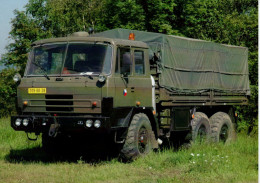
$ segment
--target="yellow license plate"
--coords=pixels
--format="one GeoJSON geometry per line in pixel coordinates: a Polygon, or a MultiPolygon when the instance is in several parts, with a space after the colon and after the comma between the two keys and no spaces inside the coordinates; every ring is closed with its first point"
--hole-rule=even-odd
{"type": "Polygon", "coordinates": [[[28,93],[31,94],[45,94],[46,92],[46,88],[28,88],[28,93]]]}

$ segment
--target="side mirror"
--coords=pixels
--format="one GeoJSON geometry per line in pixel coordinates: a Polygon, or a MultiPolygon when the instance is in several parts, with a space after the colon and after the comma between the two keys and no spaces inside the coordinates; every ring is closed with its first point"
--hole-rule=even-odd
{"type": "Polygon", "coordinates": [[[106,81],[106,76],[102,74],[100,74],[99,77],[98,81],[102,83],[106,81]]]}
{"type": "Polygon", "coordinates": [[[13,78],[13,79],[15,82],[19,82],[21,79],[21,75],[18,73],[16,73],[13,78]]]}

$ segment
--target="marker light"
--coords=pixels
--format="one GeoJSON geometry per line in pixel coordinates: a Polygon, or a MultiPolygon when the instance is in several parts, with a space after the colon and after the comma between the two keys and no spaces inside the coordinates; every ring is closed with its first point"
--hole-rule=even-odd
{"type": "Polygon", "coordinates": [[[93,103],[92,101],[92,106],[95,107],[97,106],[97,102],[95,100],[93,103]]]}
{"type": "Polygon", "coordinates": [[[29,122],[29,119],[25,118],[24,120],[23,118],[23,124],[24,126],[28,126],[29,122]]]}
{"type": "Polygon", "coordinates": [[[140,101],[137,101],[136,104],[138,106],[142,105],[141,104],[140,101]]]}
{"type": "Polygon", "coordinates": [[[23,104],[25,106],[29,105],[28,104],[28,101],[24,101],[23,104]]]}
{"type": "Polygon", "coordinates": [[[101,121],[99,120],[95,120],[94,125],[94,127],[99,128],[101,125],[101,121]]]}
{"type": "Polygon", "coordinates": [[[135,40],[135,34],[134,33],[130,33],[129,36],[129,40],[135,40]]]}
{"type": "Polygon", "coordinates": [[[86,126],[89,128],[92,127],[93,121],[91,120],[87,120],[86,122],[86,126]]]}
{"type": "Polygon", "coordinates": [[[20,126],[22,121],[22,119],[18,118],[17,118],[15,122],[16,127],[17,126],[20,126]]]}

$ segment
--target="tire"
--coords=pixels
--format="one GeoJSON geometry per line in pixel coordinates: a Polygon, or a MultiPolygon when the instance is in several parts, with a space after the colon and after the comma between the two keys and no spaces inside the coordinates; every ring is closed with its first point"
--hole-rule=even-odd
{"type": "Polygon", "coordinates": [[[221,112],[217,112],[210,118],[211,132],[211,138],[212,142],[220,142],[227,143],[234,140],[236,135],[234,128],[234,126],[230,117],[227,113],[221,112]]]}
{"type": "Polygon", "coordinates": [[[138,113],[133,116],[132,120],[128,129],[127,138],[126,136],[125,142],[121,151],[121,158],[125,161],[130,161],[134,160],[139,157],[147,154],[151,152],[152,150],[152,143],[154,139],[155,141],[155,136],[148,118],[144,113],[138,113]]]}
{"type": "Polygon", "coordinates": [[[210,137],[210,125],[208,117],[203,113],[201,112],[196,112],[195,115],[194,119],[192,121],[192,141],[195,142],[199,142],[208,141],[210,137]]]}

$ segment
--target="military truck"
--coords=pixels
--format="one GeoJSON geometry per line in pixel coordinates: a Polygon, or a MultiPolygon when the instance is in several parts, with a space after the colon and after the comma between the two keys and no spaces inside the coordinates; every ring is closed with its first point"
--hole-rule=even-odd
{"type": "Polygon", "coordinates": [[[215,142],[226,142],[234,139],[237,115],[234,109],[234,105],[246,105],[250,94],[248,70],[248,49],[243,47],[224,45],[206,41],[156,33],[124,29],[114,29],[90,35],[85,32],[78,32],[66,37],[41,40],[33,43],[23,78],[17,75],[13,79],[20,82],[17,91],[17,97],[18,115],[11,117],[11,126],[15,130],[38,135],[42,133],[43,146],[50,146],[60,136],[89,136],[93,139],[101,135],[103,139],[119,145],[121,156],[128,160],[132,160],[148,153],[157,148],[167,138],[183,140],[190,134],[190,138],[194,141],[198,138],[215,142]]]}

